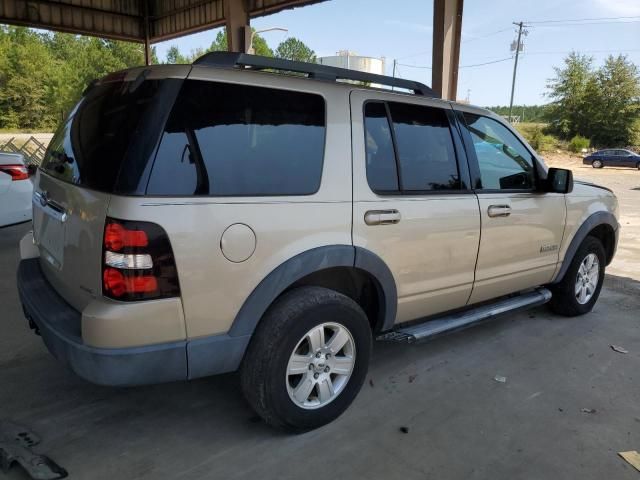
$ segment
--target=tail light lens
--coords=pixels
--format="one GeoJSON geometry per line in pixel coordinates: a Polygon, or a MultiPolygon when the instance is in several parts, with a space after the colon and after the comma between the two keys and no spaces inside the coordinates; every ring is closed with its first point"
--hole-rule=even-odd
{"type": "Polygon", "coordinates": [[[171,246],[167,234],[159,225],[148,222],[117,220],[108,218],[105,224],[103,243],[103,296],[123,301],[132,301],[173,297],[180,296],[180,291],[176,266],[171,246]]]}
{"type": "Polygon", "coordinates": [[[19,164],[13,165],[0,165],[0,171],[11,176],[13,181],[25,180],[29,178],[29,173],[27,167],[23,165],[19,164]]]}

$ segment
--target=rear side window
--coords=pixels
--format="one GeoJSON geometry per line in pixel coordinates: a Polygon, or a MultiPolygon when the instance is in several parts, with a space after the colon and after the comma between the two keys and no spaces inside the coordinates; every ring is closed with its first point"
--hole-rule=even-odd
{"type": "Polygon", "coordinates": [[[393,102],[368,102],[365,106],[365,133],[368,182],[373,191],[380,194],[391,193],[403,193],[412,194],[424,192],[461,189],[461,185],[456,157],[448,119],[445,113],[442,109],[418,105],[393,102]]]}
{"type": "Polygon", "coordinates": [[[325,128],[325,100],[319,95],[250,86],[191,80],[187,80],[183,86],[166,125],[156,157],[147,189],[149,195],[202,195],[225,196],[304,195],[316,193],[320,186],[324,154],[325,128]]]}
{"type": "Polygon", "coordinates": [[[140,82],[115,82],[99,85],[89,90],[72,111],[65,122],[56,133],[49,146],[42,168],[48,174],[63,180],[97,190],[111,192],[114,186],[128,149],[136,137],[142,119],[160,90],[162,81],[147,80],[140,82]]]}

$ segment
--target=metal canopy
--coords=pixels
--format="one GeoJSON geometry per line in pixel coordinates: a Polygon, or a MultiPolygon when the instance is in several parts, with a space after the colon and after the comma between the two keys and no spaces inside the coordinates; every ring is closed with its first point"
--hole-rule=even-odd
{"type": "MultiPolygon", "coordinates": [[[[225,25],[227,21],[225,17],[225,0],[0,0],[0,23],[12,24],[122,40],[153,43],[225,25]]],[[[242,3],[242,8],[252,18],[274,13],[284,9],[316,3],[322,0],[227,0],[231,3],[242,3]]]]}
{"type": "MultiPolygon", "coordinates": [[[[145,62],[149,65],[151,58],[150,44],[217,27],[226,26],[228,51],[247,52],[251,36],[250,19],[274,13],[286,9],[318,3],[327,0],[0,0],[0,24],[4,23],[116,39],[140,42],[145,45],[145,62]]],[[[455,100],[456,96],[463,6],[464,0],[433,0],[434,15],[432,73],[433,89],[438,97],[455,100]]]]}

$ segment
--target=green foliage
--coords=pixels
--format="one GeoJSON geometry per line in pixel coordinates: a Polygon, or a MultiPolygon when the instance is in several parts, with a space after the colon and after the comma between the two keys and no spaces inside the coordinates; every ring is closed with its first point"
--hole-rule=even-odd
{"type": "Polygon", "coordinates": [[[602,67],[594,70],[592,58],[572,52],[565,60],[563,68],[555,68],[556,76],[548,82],[548,96],[553,100],[548,112],[551,129],[561,137],[567,139],[580,135],[592,139],[594,145],[608,147],[628,145],[634,141],[635,125],[640,115],[640,78],[637,66],[627,60],[625,56],[609,56],[602,67]]]}
{"type": "Polygon", "coordinates": [[[58,33],[42,33],[22,27],[0,27],[0,129],[53,129],[80,97],[82,92],[91,81],[110,72],[144,64],[144,53],[142,47],[138,44],[58,33]]]}
{"type": "Polygon", "coordinates": [[[187,64],[192,63],[191,59],[180,52],[177,46],[173,45],[168,49],[167,54],[166,63],[171,64],[187,64]]]}
{"type": "Polygon", "coordinates": [[[528,143],[539,153],[550,151],[557,148],[558,140],[556,137],[544,133],[543,124],[523,124],[521,123],[516,125],[516,127],[520,133],[524,136],[528,143]]]}
{"type": "Polygon", "coordinates": [[[295,61],[314,63],[316,63],[316,53],[300,40],[294,37],[290,37],[278,45],[275,52],[275,56],[279,58],[295,61]]]}
{"type": "MultiPolygon", "coordinates": [[[[520,116],[520,122],[534,122],[536,123],[545,121],[548,107],[547,105],[532,105],[528,106],[524,105],[514,105],[512,111],[512,116],[520,116]]],[[[509,114],[509,106],[495,106],[486,108],[506,118],[509,114]]]]}
{"type": "Polygon", "coordinates": [[[569,142],[568,146],[570,151],[576,153],[580,153],[583,149],[587,149],[590,145],[590,141],[589,139],[579,135],[574,135],[569,142]]]}
{"type": "MultiPolygon", "coordinates": [[[[221,29],[217,34],[215,39],[207,49],[200,48],[193,50],[188,54],[181,53],[178,47],[173,44],[168,51],[165,63],[170,64],[190,64],[199,57],[207,53],[214,51],[228,51],[228,45],[226,31],[221,29]]],[[[264,56],[273,57],[274,53],[268,45],[265,39],[260,34],[255,34],[253,38],[253,47],[255,50],[255,54],[264,56]]]]}

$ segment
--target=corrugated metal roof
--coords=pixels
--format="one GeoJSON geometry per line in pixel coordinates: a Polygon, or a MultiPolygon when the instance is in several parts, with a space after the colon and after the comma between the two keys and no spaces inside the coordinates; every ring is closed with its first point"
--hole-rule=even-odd
{"type": "Polygon", "coordinates": [[[254,18],[290,8],[316,3],[323,0],[0,0],[0,23],[14,24],[110,38],[144,42],[145,36],[145,25],[148,18],[149,38],[151,43],[225,25],[223,1],[246,1],[250,17],[254,18]]]}

